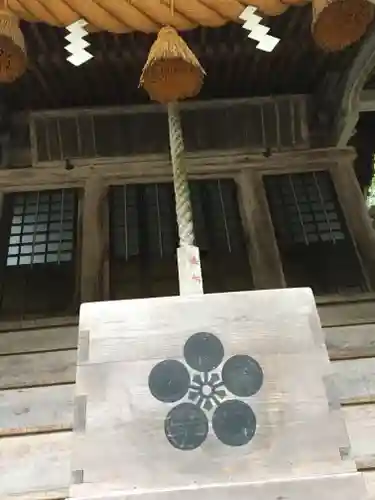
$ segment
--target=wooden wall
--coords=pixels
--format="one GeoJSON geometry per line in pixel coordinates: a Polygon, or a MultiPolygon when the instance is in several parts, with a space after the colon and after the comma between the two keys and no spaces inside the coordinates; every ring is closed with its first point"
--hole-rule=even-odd
{"type": "MultiPolygon", "coordinates": [[[[73,412],[77,333],[77,326],[60,327],[6,332],[0,334],[0,499],[45,500],[67,498],[70,478],[69,454],[73,412]]],[[[329,353],[334,367],[352,446],[352,451],[359,469],[363,470],[371,495],[375,498],[375,298],[357,301],[319,304],[319,311],[326,335],[329,353]]]]}

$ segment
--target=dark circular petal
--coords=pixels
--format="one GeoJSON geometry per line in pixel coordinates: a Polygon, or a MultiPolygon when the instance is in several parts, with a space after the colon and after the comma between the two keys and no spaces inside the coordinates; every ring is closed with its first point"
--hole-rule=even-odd
{"type": "Polygon", "coordinates": [[[207,418],[202,410],[192,403],[181,403],[172,409],[167,415],[164,426],[166,436],[171,445],[180,450],[192,450],[198,448],[205,440],[207,436],[209,427],[207,418]]]}
{"type": "Polygon", "coordinates": [[[190,383],[190,376],[185,366],[181,362],[174,360],[166,360],[159,363],[150,371],[148,382],[150,391],[154,397],[160,401],[168,403],[175,402],[181,399],[187,393],[190,383]]]}
{"type": "Polygon", "coordinates": [[[241,446],[247,444],[254,436],[256,429],[256,418],[250,406],[241,401],[231,400],[223,403],[218,406],[215,411],[212,420],[212,426],[215,434],[221,442],[229,446],[241,446]]]}
{"type": "Polygon", "coordinates": [[[190,367],[200,372],[207,372],[213,370],[222,362],[224,355],[224,349],[220,340],[212,334],[204,332],[193,334],[186,342],[184,348],[184,356],[186,361],[190,367]]]}
{"type": "Polygon", "coordinates": [[[246,355],[235,355],[227,360],[223,366],[222,375],[222,379],[228,390],[237,396],[242,397],[248,397],[253,395],[259,391],[263,383],[263,372],[257,361],[251,357],[246,355]]]}

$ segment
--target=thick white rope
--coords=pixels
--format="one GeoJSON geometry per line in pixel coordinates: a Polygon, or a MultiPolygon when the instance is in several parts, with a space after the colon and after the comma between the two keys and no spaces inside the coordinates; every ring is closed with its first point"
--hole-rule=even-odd
{"type": "Polygon", "coordinates": [[[168,106],[168,116],[170,149],[173,172],[173,178],[175,195],[176,213],[178,227],[179,243],[179,247],[177,251],[180,295],[203,294],[203,286],[199,250],[195,245],[192,208],[189,189],[186,165],[184,155],[184,146],[183,135],[178,107],[177,103],[170,103],[168,106]]]}
{"type": "Polygon", "coordinates": [[[184,156],[184,144],[178,106],[175,102],[168,104],[168,112],[169,134],[171,159],[173,170],[173,178],[175,195],[176,211],[180,246],[190,245],[194,245],[194,234],[192,210],[188,182],[186,166],[184,156]]]}

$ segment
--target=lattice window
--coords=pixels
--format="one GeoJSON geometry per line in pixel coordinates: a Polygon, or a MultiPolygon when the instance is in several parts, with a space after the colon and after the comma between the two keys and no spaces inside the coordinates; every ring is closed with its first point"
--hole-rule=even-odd
{"type": "Polygon", "coordinates": [[[73,308],[75,293],[75,257],[77,214],[77,196],[74,190],[55,190],[49,191],[11,194],[6,196],[4,201],[2,223],[2,233],[3,237],[2,254],[1,312],[5,315],[25,317],[29,315],[63,313],[73,308]]]}
{"type": "MultiPolygon", "coordinates": [[[[178,241],[173,188],[172,183],[159,184],[116,186],[110,190],[111,264],[111,298],[124,298],[175,295],[178,291],[176,252],[178,241]]],[[[237,204],[236,186],[232,180],[217,180],[213,181],[191,181],[191,191],[197,242],[200,248],[205,291],[211,292],[252,289],[252,280],[240,217],[237,204]]]]}
{"type": "Polygon", "coordinates": [[[360,263],[339,204],[330,175],[326,170],[317,172],[283,175],[270,175],[264,177],[265,187],[285,275],[288,286],[310,286],[316,294],[357,292],[367,289],[360,263]]]}

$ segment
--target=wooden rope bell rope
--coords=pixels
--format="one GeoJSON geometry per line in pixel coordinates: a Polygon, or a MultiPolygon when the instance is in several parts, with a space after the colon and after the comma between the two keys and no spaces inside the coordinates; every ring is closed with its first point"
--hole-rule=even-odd
{"type": "MultiPolygon", "coordinates": [[[[199,250],[195,245],[192,211],[185,160],[183,135],[177,101],[197,95],[202,86],[205,73],[197,58],[174,28],[166,26],[159,31],[157,38],[151,48],[140,79],[140,84],[148,93],[151,99],[167,105],[168,115],[170,150],[172,164],[176,211],[179,239],[179,247],[177,251],[180,295],[203,293],[202,277],[199,254],[199,250]]],[[[172,14],[174,10],[174,0],[170,0],[170,6],[172,14]]]]}

